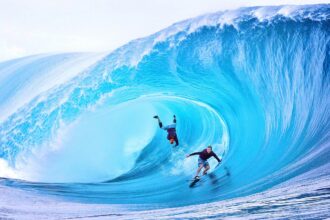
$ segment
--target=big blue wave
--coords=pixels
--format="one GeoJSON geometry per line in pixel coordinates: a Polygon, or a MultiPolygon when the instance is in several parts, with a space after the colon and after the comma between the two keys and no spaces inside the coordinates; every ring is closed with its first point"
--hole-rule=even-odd
{"type": "Polygon", "coordinates": [[[173,206],[202,203],[249,195],[267,190],[274,186],[316,170],[322,170],[329,165],[329,124],[330,16],[330,5],[255,7],[209,14],[177,23],[151,36],[133,41],[108,54],[71,54],[39,55],[0,63],[0,170],[3,184],[45,193],[80,201],[121,204],[145,204],[173,206]],[[184,159],[186,154],[201,150],[210,144],[223,160],[221,166],[215,169],[216,161],[210,159],[213,177],[202,182],[201,186],[192,189],[187,186],[197,167],[197,158],[184,159]],[[175,149],[166,141],[166,136],[152,117],[155,113],[159,115],[165,124],[170,122],[174,113],[178,118],[177,128],[180,145],[175,149]]]}

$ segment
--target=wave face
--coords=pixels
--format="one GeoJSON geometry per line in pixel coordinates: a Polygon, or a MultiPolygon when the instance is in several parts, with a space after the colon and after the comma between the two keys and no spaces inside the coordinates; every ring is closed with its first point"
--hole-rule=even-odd
{"type": "MultiPolygon", "coordinates": [[[[0,63],[0,164],[1,184],[39,192],[44,195],[54,195],[77,201],[118,204],[148,204],[159,207],[164,206],[170,207],[224,200],[230,198],[247,196],[268,190],[289,180],[294,183],[297,176],[307,175],[313,171],[326,172],[324,167],[329,167],[330,148],[329,144],[330,42],[330,5],[325,5],[305,6],[253,7],[205,15],[178,23],[151,36],[136,40],[108,54],[75,54],[39,55],[0,63]],[[184,158],[186,154],[201,150],[210,144],[214,145],[214,150],[223,160],[222,165],[215,169],[216,161],[210,158],[212,175],[199,183],[194,189],[187,186],[197,167],[197,157],[184,158]],[[156,121],[152,118],[157,113],[165,124],[171,123],[173,113],[177,115],[177,128],[180,146],[174,149],[166,139],[166,133],[158,128],[156,121]]],[[[307,190],[301,186],[301,193],[307,190]]]]}

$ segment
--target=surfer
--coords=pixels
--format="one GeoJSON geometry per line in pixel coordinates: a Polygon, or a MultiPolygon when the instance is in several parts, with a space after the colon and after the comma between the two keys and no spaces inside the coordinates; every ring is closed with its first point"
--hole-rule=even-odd
{"type": "Polygon", "coordinates": [[[170,142],[172,145],[175,141],[176,144],[174,145],[177,146],[179,145],[179,143],[176,132],[176,117],[174,114],[173,119],[173,124],[168,125],[164,127],[163,126],[163,125],[159,117],[157,115],[153,117],[158,120],[159,127],[162,129],[166,130],[168,133],[167,138],[170,142]]]}
{"type": "Polygon", "coordinates": [[[194,155],[199,155],[198,162],[198,168],[195,177],[195,179],[200,179],[199,174],[202,168],[204,167],[203,175],[206,175],[208,170],[210,169],[210,168],[209,164],[207,160],[211,157],[213,156],[218,162],[219,164],[221,163],[221,159],[212,151],[212,147],[211,145],[207,147],[207,148],[200,152],[197,152],[189,154],[186,156],[187,158],[194,155]]]}

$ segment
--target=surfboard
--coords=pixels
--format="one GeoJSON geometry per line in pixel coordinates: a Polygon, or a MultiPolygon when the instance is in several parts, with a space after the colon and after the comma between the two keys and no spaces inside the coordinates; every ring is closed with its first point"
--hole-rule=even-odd
{"type": "MultiPolygon", "coordinates": [[[[202,183],[203,182],[205,181],[205,177],[208,177],[211,181],[212,184],[216,183],[219,180],[217,176],[212,172],[216,171],[214,170],[220,165],[218,164],[213,171],[207,174],[200,177],[199,179],[195,179],[195,178],[191,180],[190,181],[189,187],[191,188],[195,186],[199,182],[203,179],[202,183]]],[[[224,165],[225,175],[225,176],[229,177],[230,175],[229,169],[225,166],[224,165]]]]}
{"type": "Polygon", "coordinates": [[[201,181],[200,180],[200,178],[196,179],[195,177],[190,184],[189,186],[190,188],[195,186],[197,182],[201,181]]]}

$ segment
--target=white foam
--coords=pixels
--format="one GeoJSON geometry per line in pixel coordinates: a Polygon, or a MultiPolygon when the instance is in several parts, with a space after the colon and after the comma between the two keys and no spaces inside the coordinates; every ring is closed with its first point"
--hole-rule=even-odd
{"type": "MultiPolygon", "coordinates": [[[[65,59],[54,67],[34,75],[35,77],[31,76],[27,81],[21,81],[19,90],[14,91],[13,94],[9,94],[7,98],[0,103],[1,114],[0,115],[0,121],[4,121],[8,116],[12,114],[27,103],[40,94],[58,85],[60,85],[66,82],[79,74],[84,70],[104,57],[107,54],[101,53],[97,54],[81,54],[72,56],[65,59]]],[[[13,65],[8,68],[1,70],[0,79],[0,83],[7,78],[13,77],[11,75],[16,73],[18,80],[20,73],[15,71],[17,69],[27,64],[43,59],[47,57],[52,57],[49,55],[37,55],[39,56],[24,58],[19,60],[13,65]]],[[[38,66],[34,66],[35,70],[33,71],[38,71],[38,66]]],[[[20,71],[29,71],[27,68],[20,71]]],[[[8,91],[2,91],[1,92],[5,93],[8,91]]]]}
{"type": "Polygon", "coordinates": [[[9,165],[7,161],[3,159],[0,158],[0,177],[9,178],[17,179],[18,178],[17,171],[10,166],[9,165]]]}
{"type": "MultiPolygon", "coordinates": [[[[129,170],[134,166],[135,162],[141,151],[150,142],[154,135],[156,129],[152,120],[150,123],[146,123],[154,110],[150,104],[146,103],[141,103],[135,100],[123,103],[110,108],[106,105],[82,114],[79,118],[72,123],[68,124],[62,123],[53,136],[41,146],[27,146],[26,150],[22,150],[16,159],[16,169],[10,174],[16,174],[16,176],[11,175],[7,177],[36,182],[97,182],[109,180],[121,175],[129,170]],[[129,123],[123,123],[123,119],[129,121],[129,123]],[[145,129],[140,129],[142,123],[145,129]],[[136,112],[140,113],[137,118],[136,112]]],[[[6,170],[11,170],[7,165],[6,170]]]]}
{"type": "MultiPolygon", "coordinates": [[[[132,66],[136,66],[139,61],[147,54],[151,51],[154,45],[160,42],[170,40],[174,36],[180,32],[183,32],[185,36],[186,36],[196,31],[200,28],[204,26],[218,26],[218,25],[222,28],[227,25],[230,25],[239,30],[238,25],[241,21],[247,18],[257,18],[261,22],[266,20],[270,21],[279,15],[289,18],[294,19],[309,18],[315,20],[326,19],[326,16],[318,15],[314,18],[310,15],[302,15],[300,12],[301,10],[309,7],[310,6],[286,5],[282,6],[262,7],[240,8],[235,10],[230,10],[219,12],[202,15],[198,17],[186,20],[176,23],[171,26],[156,33],[147,38],[139,39],[133,42],[138,45],[143,44],[145,45],[148,44],[147,48],[142,54],[144,55],[137,59],[132,62],[132,66]],[[150,39],[147,42],[146,39],[150,39]]],[[[319,8],[315,7],[310,10],[316,10],[319,8]]],[[[181,41],[185,38],[181,37],[181,41]]],[[[176,44],[170,44],[174,46],[176,44]]]]}

